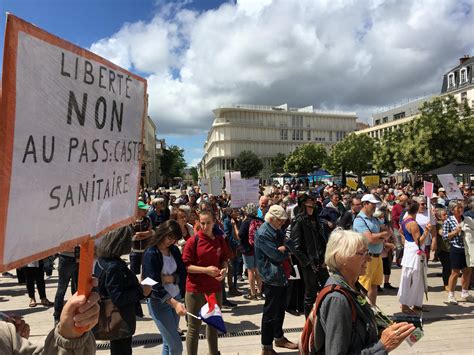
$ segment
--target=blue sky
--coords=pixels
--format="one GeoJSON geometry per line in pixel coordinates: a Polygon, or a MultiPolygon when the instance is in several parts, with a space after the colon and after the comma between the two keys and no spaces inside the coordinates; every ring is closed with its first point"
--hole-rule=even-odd
{"type": "MultiPolygon", "coordinates": [[[[0,19],[0,28],[4,29],[7,12],[15,15],[45,30],[82,47],[89,48],[94,42],[112,35],[120,29],[124,23],[132,23],[138,21],[150,21],[166,2],[143,0],[4,0],[0,0],[0,9],[2,13],[0,19]]],[[[192,138],[173,135],[162,135],[158,130],[158,137],[166,139],[167,144],[171,145],[175,144],[185,149],[185,156],[188,163],[195,163],[202,154],[202,146],[207,135],[196,134],[192,138]]],[[[188,8],[201,12],[218,6],[224,1],[207,0],[194,2],[184,5],[188,8]]],[[[0,46],[3,52],[4,38],[3,33],[0,37],[0,46]]],[[[0,57],[1,64],[4,57],[0,57]]]]}
{"type": "MultiPolygon", "coordinates": [[[[385,107],[440,91],[443,75],[458,64],[458,59],[464,55],[474,55],[474,20],[471,0],[368,0],[360,1],[332,0],[232,0],[226,1],[194,0],[0,0],[1,13],[10,12],[56,35],[94,52],[146,78],[148,82],[149,114],[157,125],[158,137],[184,148],[187,164],[196,164],[203,156],[203,144],[213,119],[212,109],[237,103],[243,104],[278,105],[286,103],[293,107],[313,106],[318,109],[356,112],[360,121],[371,122],[371,115],[385,107]]],[[[5,28],[5,15],[0,17],[0,27],[5,28]]],[[[3,36],[0,36],[0,45],[3,49],[3,36]]]]}

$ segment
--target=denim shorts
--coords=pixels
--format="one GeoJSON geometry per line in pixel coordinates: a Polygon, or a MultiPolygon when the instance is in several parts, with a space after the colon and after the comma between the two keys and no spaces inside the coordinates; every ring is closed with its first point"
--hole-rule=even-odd
{"type": "Polygon", "coordinates": [[[246,269],[252,269],[256,268],[255,255],[247,255],[243,254],[242,256],[243,256],[244,265],[246,269]]]}

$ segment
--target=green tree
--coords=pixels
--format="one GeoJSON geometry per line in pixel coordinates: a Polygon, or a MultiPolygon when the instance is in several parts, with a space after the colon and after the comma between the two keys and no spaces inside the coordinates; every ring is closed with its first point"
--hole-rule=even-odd
{"type": "Polygon", "coordinates": [[[384,134],[380,139],[375,141],[374,148],[374,161],[373,161],[375,170],[389,173],[393,173],[396,171],[401,160],[401,145],[404,137],[402,128],[398,128],[393,131],[390,131],[384,134]]]}
{"type": "Polygon", "coordinates": [[[340,174],[344,177],[346,171],[351,171],[358,176],[359,185],[362,185],[362,174],[368,170],[373,158],[374,143],[372,138],[365,134],[355,135],[357,134],[350,134],[341,141],[332,147],[328,160],[325,166],[327,170],[334,174],[340,174]]]}
{"type": "Polygon", "coordinates": [[[242,151],[238,156],[235,162],[235,169],[241,172],[241,176],[244,178],[249,178],[257,176],[263,168],[263,164],[260,158],[254,153],[250,151],[242,151]]]}
{"type": "Polygon", "coordinates": [[[415,173],[421,173],[447,164],[455,160],[459,160],[469,163],[474,163],[474,138],[473,131],[474,127],[472,111],[466,103],[459,105],[454,97],[451,95],[445,98],[436,98],[429,102],[425,102],[420,109],[421,115],[403,127],[403,138],[400,147],[401,156],[396,168],[406,168],[415,173]]]}
{"type": "Polygon", "coordinates": [[[182,177],[184,168],[186,167],[186,163],[184,157],[184,149],[174,145],[164,148],[163,154],[161,158],[161,165],[164,177],[169,183],[175,177],[182,177]]]}
{"type": "Polygon", "coordinates": [[[285,169],[284,168],[286,156],[282,153],[277,153],[277,154],[273,159],[272,157],[271,168],[271,172],[274,173],[283,173],[285,169]]]}
{"type": "Polygon", "coordinates": [[[302,174],[306,174],[312,172],[315,166],[321,167],[326,161],[327,157],[327,153],[325,148],[321,144],[313,143],[308,143],[297,147],[286,159],[284,167],[286,171],[290,172],[294,172],[302,174]]]}
{"type": "Polygon", "coordinates": [[[191,176],[192,174],[193,182],[196,183],[198,182],[199,175],[198,177],[198,171],[196,167],[191,167],[190,170],[191,176]]]}

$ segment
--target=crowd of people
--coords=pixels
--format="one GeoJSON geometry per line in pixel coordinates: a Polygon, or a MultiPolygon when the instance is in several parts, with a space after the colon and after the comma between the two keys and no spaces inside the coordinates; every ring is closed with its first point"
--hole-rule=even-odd
{"type": "MultiPolygon", "coordinates": [[[[143,317],[142,306],[144,301],[163,339],[163,354],[179,354],[183,352],[182,335],[186,336],[187,354],[197,355],[201,319],[195,317],[212,296],[221,308],[237,308],[227,297],[242,297],[248,300],[264,300],[261,323],[261,354],[275,354],[273,346],[296,350],[299,345],[285,338],[283,326],[286,311],[295,314],[304,313],[305,318],[318,317],[314,324],[314,348],[324,353],[380,353],[392,351],[416,328],[408,323],[388,323],[381,329],[375,318],[378,293],[398,289],[389,282],[393,264],[402,268],[398,296],[401,312],[411,315],[418,315],[425,310],[423,295],[427,291],[426,274],[428,260],[440,261],[442,266],[441,282],[446,291],[448,303],[473,302],[468,290],[472,287],[471,268],[474,264],[474,200],[470,186],[460,186],[465,200],[449,200],[442,186],[427,201],[421,186],[395,183],[381,185],[370,190],[352,190],[335,185],[318,184],[310,187],[291,182],[280,186],[274,184],[266,194],[262,188],[258,204],[250,203],[245,206],[233,206],[231,196],[224,191],[219,197],[202,192],[196,186],[175,195],[160,189],[142,189],[137,200],[137,215],[135,223],[110,232],[97,242],[94,276],[98,279],[98,292],[102,299],[110,299],[128,325],[128,329],[119,337],[110,340],[111,355],[132,353],[132,338],[136,329],[136,317],[143,317]],[[314,306],[318,296],[327,287],[333,288],[322,300],[316,314],[314,306]],[[181,317],[186,317],[186,333],[179,326],[181,317]],[[458,278],[462,278],[459,298],[455,293],[458,278]],[[155,285],[141,284],[147,278],[154,280],[155,285]],[[290,277],[297,272],[302,276],[300,280],[290,277]]],[[[59,327],[64,312],[63,302],[69,282],[73,293],[77,287],[77,265],[79,252],[78,248],[58,255],[58,286],[54,304],[54,322],[59,327]]],[[[26,283],[30,300],[29,307],[37,307],[33,286],[36,281],[42,305],[53,306],[44,293],[44,260],[16,271],[20,282],[26,283]]],[[[209,355],[219,354],[218,331],[207,324],[206,336],[209,355]]]]}

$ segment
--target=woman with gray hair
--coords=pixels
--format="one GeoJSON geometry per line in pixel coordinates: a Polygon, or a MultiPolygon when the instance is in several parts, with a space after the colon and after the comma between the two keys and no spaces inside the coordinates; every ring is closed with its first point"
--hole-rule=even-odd
{"type": "Polygon", "coordinates": [[[331,233],[326,249],[325,262],[332,273],[325,286],[340,287],[346,292],[329,292],[323,300],[318,313],[319,317],[314,326],[314,333],[319,335],[315,336],[314,345],[315,351],[324,354],[373,353],[378,354],[384,354],[397,348],[403,341],[416,327],[405,322],[392,324],[383,331],[379,340],[375,314],[367,300],[366,292],[358,282],[359,276],[364,274],[370,257],[368,253],[368,242],[361,234],[351,231],[338,228],[331,233]],[[355,306],[356,319],[353,323],[351,305],[355,306]],[[350,295],[350,300],[345,294],[350,295]]]}
{"type": "Polygon", "coordinates": [[[454,304],[458,303],[454,295],[457,282],[462,270],[462,283],[461,300],[465,302],[472,302],[474,301],[472,297],[469,293],[469,288],[471,269],[467,264],[466,259],[465,250],[464,235],[461,224],[463,220],[463,215],[462,217],[464,206],[463,201],[450,200],[448,208],[450,215],[443,224],[443,239],[450,242],[450,256],[451,268],[452,268],[448,286],[449,290],[448,297],[448,303],[454,304]]]}

